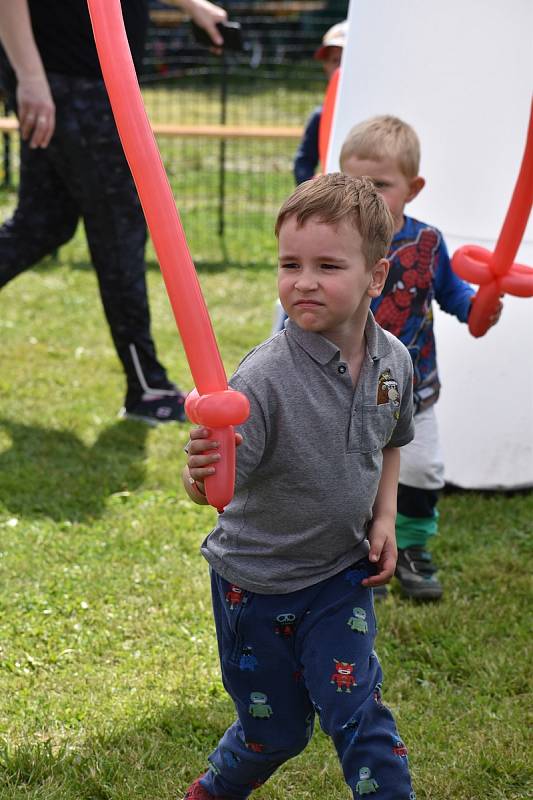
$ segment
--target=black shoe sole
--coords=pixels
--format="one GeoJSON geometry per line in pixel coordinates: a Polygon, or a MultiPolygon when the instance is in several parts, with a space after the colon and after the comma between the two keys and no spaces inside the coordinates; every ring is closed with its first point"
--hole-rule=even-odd
{"type": "Polygon", "coordinates": [[[443,590],[442,587],[429,586],[425,587],[419,585],[410,587],[399,581],[402,595],[408,599],[424,601],[436,601],[440,600],[443,594],[443,590]]]}

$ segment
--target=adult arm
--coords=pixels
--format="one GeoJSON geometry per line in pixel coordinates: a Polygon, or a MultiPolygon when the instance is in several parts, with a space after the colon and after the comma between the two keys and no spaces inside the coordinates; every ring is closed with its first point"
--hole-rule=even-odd
{"type": "Polygon", "coordinates": [[[225,10],[207,0],[166,0],[170,4],[179,6],[185,13],[189,15],[194,22],[206,31],[215,45],[220,47],[223,46],[223,40],[216,26],[220,22],[224,22],[227,18],[227,14],[225,10]]]}
{"type": "Polygon", "coordinates": [[[29,140],[30,148],[47,147],[55,128],[55,107],[40,55],[33,36],[27,0],[9,0],[0,3],[0,39],[17,78],[17,109],[22,139],[29,140]]]}

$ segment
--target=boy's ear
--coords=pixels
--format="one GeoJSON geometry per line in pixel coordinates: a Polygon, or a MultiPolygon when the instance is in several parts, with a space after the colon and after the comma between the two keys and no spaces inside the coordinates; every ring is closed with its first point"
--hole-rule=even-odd
{"type": "Polygon", "coordinates": [[[379,260],[371,270],[371,280],[367,292],[368,295],[373,298],[380,296],[383,290],[388,275],[390,263],[387,259],[384,258],[379,260]]]}
{"type": "Polygon", "coordinates": [[[407,202],[409,202],[416,198],[416,197],[425,186],[425,180],[422,176],[417,176],[409,181],[409,193],[407,198],[407,202]]]}

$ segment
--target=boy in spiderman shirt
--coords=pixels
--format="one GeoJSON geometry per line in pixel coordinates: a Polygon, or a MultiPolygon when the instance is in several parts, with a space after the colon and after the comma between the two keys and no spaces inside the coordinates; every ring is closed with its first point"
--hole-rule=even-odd
{"type": "MultiPolygon", "coordinates": [[[[395,574],[401,585],[402,593],[408,597],[423,601],[440,599],[443,590],[426,545],[438,530],[437,494],[444,484],[444,468],[434,407],[440,391],[433,324],[432,301],[436,300],[443,311],[454,315],[462,322],[467,322],[475,290],[453,273],[446,246],[441,233],[434,227],[403,214],[405,205],[416,197],[425,185],[424,178],[419,175],[420,147],[417,135],[410,125],[393,116],[376,116],[353,127],[341,148],[340,162],[342,171],[352,177],[370,177],[392,212],[395,228],[389,256],[390,271],[382,294],[371,302],[371,308],[378,323],[399,338],[407,347],[412,358],[414,371],[415,437],[411,443],[402,448],[396,529],[398,549],[398,560],[395,574]]],[[[490,322],[497,323],[501,310],[501,306],[490,322]]]]}

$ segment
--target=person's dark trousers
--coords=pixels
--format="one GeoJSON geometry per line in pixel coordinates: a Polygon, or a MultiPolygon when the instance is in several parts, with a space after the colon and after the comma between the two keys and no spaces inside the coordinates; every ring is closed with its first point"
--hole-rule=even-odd
{"type": "Polygon", "coordinates": [[[48,148],[32,150],[22,141],[18,205],[12,218],[0,227],[0,287],[69,240],[74,234],[79,218],[83,217],[90,253],[97,275],[102,302],[113,340],[127,377],[126,405],[133,403],[149,388],[171,388],[164,367],[158,362],[150,330],[150,318],[145,277],[144,251],[146,240],[146,226],[136,191],[118,136],[103,81],[48,75],[56,107],[56,130],[48,148]]]}
{"type": "Polygon", "coordinates": [[[247,798],[253,789],[265,782],[281,764],[304,749],[312,734],[315,714],[335,745],[346,781],[355,798],[376,792],[384,800],[408,800],[413,797],[405,746],[399,738],[393,716],[382,700],[382,671],[374,646],[376,627],[371,590],[360,583],[373,570],[366,559],[324,581],[302,590],[282,595],[262,595],[245,591],[229,583],[212,570],[212,596],[224,686],[235,703],[238,719],[226,732],[209,758],[210,768],[200,782],[211,795],[232,799],[247,798]]]}

